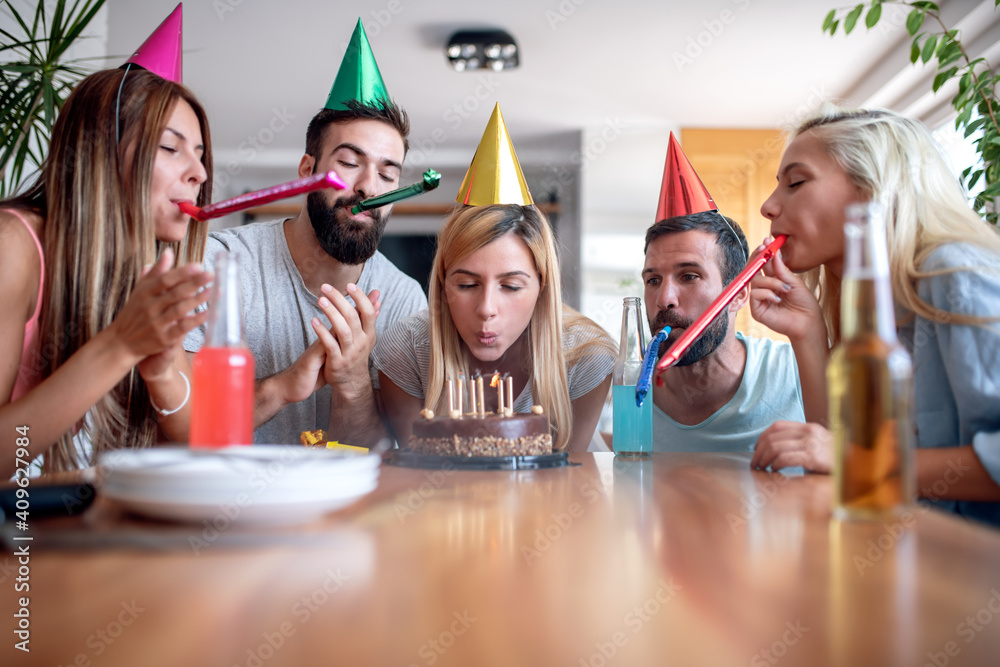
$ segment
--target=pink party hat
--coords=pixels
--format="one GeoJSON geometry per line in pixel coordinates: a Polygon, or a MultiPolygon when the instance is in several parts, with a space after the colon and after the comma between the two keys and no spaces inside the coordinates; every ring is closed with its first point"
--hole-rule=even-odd
{"type": "Polygon", "coordinates": [[[126,62],[139,66],[175,83],[182,83],[182,3],[179,3],[171,13],[142,44],[126,62]]]}

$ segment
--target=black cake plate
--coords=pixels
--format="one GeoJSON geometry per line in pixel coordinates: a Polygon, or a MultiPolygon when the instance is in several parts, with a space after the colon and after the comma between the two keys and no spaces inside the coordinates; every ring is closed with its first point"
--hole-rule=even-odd
{"type": "Polygon", "coordinates": [[[505,456],[497,457],[475,456],[449,456],[420,454],[407,449],[396,449],[391,452],[388,459],[389,464],[402,467],[438,470],[532,470],[570,466],[567,452],[558,452],[550,454],[530,456],[505,456]]]}

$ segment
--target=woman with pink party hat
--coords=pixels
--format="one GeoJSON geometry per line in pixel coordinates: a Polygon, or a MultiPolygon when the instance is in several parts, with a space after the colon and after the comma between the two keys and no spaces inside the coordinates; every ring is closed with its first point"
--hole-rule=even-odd
{"type": "MultiPolygon", "coordinates": [[[[160,432],[177,440],[186,438],[190,371],[179,341],[205,317],[187,315],[207,297],[201,290],[211,278],[200,266],[207,226],[181,215],[176,202],[189,201],[202,205],[210,201],[212,164],[207,116],[195,97],[180,83],[181,9],[179,5],[122,69],[97,72],[79,83],[62,107],[53,130],[48,155],[35,182],[19,195],[0,203],[0,309],[7,314],[0,327],[0,432],[18,435],[19,459],[35,459],[46,472],[90,465],[98,451],[118,447],[146,447],[156,441],[160,432]],[[183,265],[173,269],[175,256],[183,265]]],[[[15,471],[15,447],[0,460],[0,475],[9,476],[15,471]]]]}
{"type": "Polygon", "coordinates": [[[512,376],[513,412],[528,412],[537,403],[549,417],[555,450],[586,451],[595,430],[601,407],[608,393],[617,350],[612,340],[597,324],[562,304],[560,270],[552,231],[546,217],[535,208],[497,104],[456,200],[462,205],[448,217],[440,233],[430,281],[429,309],[398,323],[377,341],[371,360],[379,371],[381,402],[398,444],[406,447],[414,421],[423,408],[446,414],[445,377],[471,377],[476,369],[512,376]]]}

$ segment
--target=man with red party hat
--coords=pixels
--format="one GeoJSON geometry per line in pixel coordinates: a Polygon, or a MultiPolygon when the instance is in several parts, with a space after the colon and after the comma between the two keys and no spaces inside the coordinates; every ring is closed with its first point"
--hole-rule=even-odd
{"type": "MultiPolygon", "coordinates": [[[[385,435],[375,405],[369,358],[376,336],[389,326],[428,305],[421,287],[377,250],[392,205],[352,214],[351,209],[360,201],[398,188],[410,125],[405,112],[390,99],[359,19],[325,105],[308,124],[304,154],[297,169],[299,178],[332,170],[349,186],[345,191],[324,190],[311,193],[295,218],[253,224],[210,234],[205,255],[209,263],[220,249],[241,253],[245,334],[257,363],[256,420],[255,443],[298,443],[301,432],[328,428],[328,439],[368,447],[385,435]]],[[[196,351],[203,344],[204,330],[194,330],[185,341],[186,350],[196,351]]]]}
{"type": "MultiPolygon", "coordinates": [[[[704,332],[674,366],[664,371],[662,386],[653,386],[653,451],[716,451],[751,452],[760,434],[776,420],[804,422],[800,383],[792,348],[786,343],[748,337],[734,330],[737,311],[748,303],[749,288],[745,288],[704,332]]],[[[747,242],[738,224],[722,215],[671,132],[656,221],[646,232],[643,276],[646,313],[653,336],[667,325],[672,330],[660,353],[665,352],[743,269],[749,256],[747,242]]]]}

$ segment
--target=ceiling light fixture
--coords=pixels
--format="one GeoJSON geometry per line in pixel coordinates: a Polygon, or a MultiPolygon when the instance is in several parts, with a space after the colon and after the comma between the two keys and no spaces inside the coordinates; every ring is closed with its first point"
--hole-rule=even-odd
{"type": "Polygon", "coordinates": [[[446,55],[450,65],[457,71],[481,69],[491,69],[497,72],[519,66],[519,50],[512,36],[504,30],[464,30],[453,33],[446,47],[446,55]]]}

